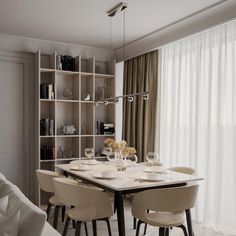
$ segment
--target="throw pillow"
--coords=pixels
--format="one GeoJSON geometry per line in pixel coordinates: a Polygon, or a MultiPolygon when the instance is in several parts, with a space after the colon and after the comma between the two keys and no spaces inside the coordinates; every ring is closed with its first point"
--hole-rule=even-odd
{"type": "Polygon", "coordinates": [[[9,198],[7,194],[6,196],[5,196],[1,198],[0,199],[0,217],[2,213],[3,216],[4,215],[7,213],[8,201],[9,198]]]}

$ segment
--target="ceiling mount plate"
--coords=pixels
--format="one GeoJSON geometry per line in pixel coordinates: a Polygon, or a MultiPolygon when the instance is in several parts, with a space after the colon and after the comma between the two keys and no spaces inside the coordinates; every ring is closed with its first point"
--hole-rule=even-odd
{"type": "Polygon", "coordinates": [[[107,16],[112,17],[121,12],[125,9],[127,8],[127,3],[123,2],[120,3],[106,13],[109,15],[107,16]]]}

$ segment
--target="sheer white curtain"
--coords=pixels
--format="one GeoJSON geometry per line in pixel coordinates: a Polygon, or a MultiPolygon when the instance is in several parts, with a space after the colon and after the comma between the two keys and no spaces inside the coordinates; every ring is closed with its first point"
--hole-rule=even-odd
{"type": "Polygon", "coordinates": [[[168,45],[162,48],[161,77],[161,97],[160,120],[160,155],[163,162],[166,166],[190,166],[197,169],[198,174],[206,179],[201,184],[196,210],[193,213],[193,219],[200,225],[196,232],[196,236],[236,235],[236,21],[232,21],[228,23],[215,28],[168,45]]]}

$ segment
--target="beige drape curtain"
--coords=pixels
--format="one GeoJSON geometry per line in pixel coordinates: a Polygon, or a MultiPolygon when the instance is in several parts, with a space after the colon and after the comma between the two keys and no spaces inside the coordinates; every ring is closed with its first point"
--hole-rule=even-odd
{"type": "Polygon", "coordinates": [[[155,134],[156,110],[158,83],[158,51],[154,51],[149,53],[148,53],[129,60],[124,62],[124,81],[123,94],[130,94],[138,92],[148,91],[150,92],[150,96],[149,100],[145,101],[143,100],[142,96],[135,97],[134,102],[130,103],[125,98],[123,101],[123,120],[122,135],[123,139],[127,141],[128,145],[136,148],[139,161],[144,161],[147,152],[154,152],[155,134]]]}

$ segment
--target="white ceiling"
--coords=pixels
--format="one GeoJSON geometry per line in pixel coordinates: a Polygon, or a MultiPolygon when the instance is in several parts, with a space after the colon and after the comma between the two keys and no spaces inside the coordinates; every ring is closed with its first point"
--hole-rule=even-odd
{"type": "MultiPolygon", "coordinates": [[[[106,12],[121,2],[117,0],[6,0],[0,0],[0,33],[56,41],[89,46],[109,48],[109,32],[110,19],[107,15],[106,12]]],[[[126,43],[132,42],[163,27],[216,3],[221,2],[220,0],[126,0],[128,7],[126,11],[126,43]]],[[[123,15],[120,14],[112,18],[112,48],[116,49],[123,45],[123,15]]]]}

